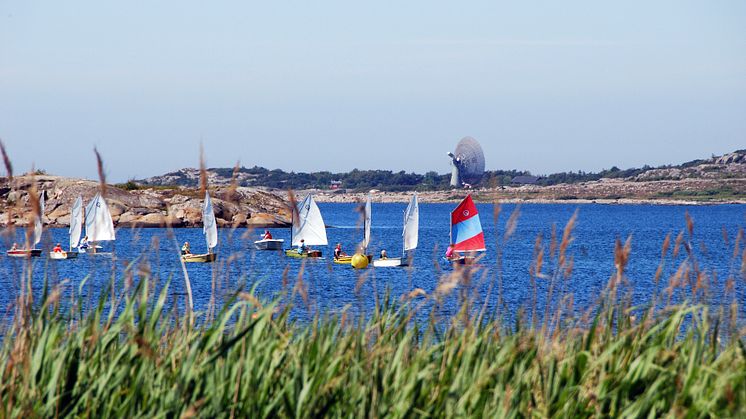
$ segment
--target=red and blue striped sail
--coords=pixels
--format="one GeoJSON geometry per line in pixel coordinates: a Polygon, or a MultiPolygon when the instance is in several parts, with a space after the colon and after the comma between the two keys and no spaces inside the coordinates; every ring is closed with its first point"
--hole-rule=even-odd
{"type": "Polygon", "coordinates": [[[451,213],[451,240],[454,245],[454,251],[459,252],[473,252],[485,250],[485,244],[484,235],[477,209],[470,195],[468,195],[451,213]]]}

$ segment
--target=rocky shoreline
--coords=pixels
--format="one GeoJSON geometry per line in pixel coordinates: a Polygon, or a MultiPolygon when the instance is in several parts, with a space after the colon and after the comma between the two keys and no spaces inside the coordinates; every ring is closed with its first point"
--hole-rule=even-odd
{"type": "MultiPolygon", "coordinates": [[[[677,205],[746,204],[746,179],[693,179],[650,181],[634,181],[619,179],[602,179],[598,181],[548,186],[529,185],[491,188],[477,188],[469,191],[477,202],[485,202],[552,204],[564,203],[581,204],[609,204],[632,205],[636,204],[677,205]]],[[[314,192],[316,201],[331,203],[363,202],[367,193],[352,193],[344,191],[313,190],[298,192],[299,197],[305,192],[314,192]]],[[[434,203],[454,203],[460,201],[467,191],[463,190],[451,190],[449,191],[430,191],[418,192],[420,201],[434,203]]],[[[374,202],[408,202],[412,192],[385,192],[372,190],[372,198],[374,202]]]]}
{"type": "MultiPolygon", "coordinates": [[[[183,188],[126,190],[110,185],[106,189],[105,197],[116,227],[156,228],[161,227],[201,227],[201,213],[203,197],[198,189],[183,188]]],[[[49,227],[69,227],[71,207],[75,199],[81,195],[86,204],[100,189],[99,182],[43,175],[31,176],[14,177],[12,187],[5,178],[0,184],[0,194],[3,204],[0,210],[0,225],[26,225],[29,221],[31,212],[27,192],[34,182],[38,191],[44,191],[46,199],[46,208],[43,219],[45,225],[49,227]]],[[[217,223],[219,227],[248,227],[252,228],[275,227],[288,227],[291,222],[291,214],[284,199],[276,193],[256,188],[239,187],[232,191],[230,187],[210,188],[217,223]]]]}
{"type": "MultiPolygon", "coordinates": [[[[511,187],[479,188],[468,191],[477,202],[526,203],[540,204],[679,205],[746,204],[746,178],[730,179],[692,179],[649,181],[634,181],[622,179],[603,179],[592,182],[547,186],[527,185],[511,187]]],[[[169,226],[175,228],[201,227],[202,196],[199,189],[182,187],[151,187],[127,190],[111,185],[107,187],[106,199],[116,227],[153,228],[169,226]]],[[[27,225],[31,218],[27,192],[35,182],[38,191],[44,191],[46,198],[45,225],[51,227],[65,227],[69,225],[72,202],[81,195],[86,203],[100,190],[100,184],[94,181],[43,175],[14,177],[12,188],[6,179],[0,177],[0,225],[27,225]]],[[[275,228],[290,227],[291,218],[286,191],[256,187],[236,187],[222,185],[210,189],[218,225],[222,227],[275,228]]],[[[318,203],[348,203],[363,202],[368,193],[340,190],[295,190],[298,201],[311,191],[318,203]]],[[[467,190],[419,191],[419,200],[424,203],[456,203],[464,197],[467,190]]],[[[404,203],[409,201],[412,192],[386,192],[370,190],[374,203],[404,203]]]]}

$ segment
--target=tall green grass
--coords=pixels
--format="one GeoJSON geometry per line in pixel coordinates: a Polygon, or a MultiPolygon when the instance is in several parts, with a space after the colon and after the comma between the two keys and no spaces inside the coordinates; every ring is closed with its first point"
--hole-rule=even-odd
{"type": "MultiPolygon", "coordinates": [[[[508,316],[503,307],[502,249],[516,229],[518,210],[511,215],[496,249],[495,272],[484,296],[475,296],[473,282],[480,274],[469,267],[446,274],[431,294],[417,288],[401,298],[374,295],[376,303],[372,311],[356,315],[346,310],[334,315],[310,310],[311,321],[300,323],[293,320],[294,301],[308,301],[301,270],[297,284],[272,301],[261,301],[253,291],[235,290],[225,296],[221,278],[213,278],[213,295],[208,313],[178,312],[178,304],[168,303],[169,286],[155,286],[149,270],[130,264],[115,283],[116,274],[92,307],[68,284],[44,285],[42,295],[33,295],[31,262],[18,280],[19,295],[12,315],[0,320],[0,417],[384,417],[439,417],[462,416],[499,417],[746,417],[746,352],[735,283],[746,279],[746,250],[742,251],[743,231],[737,234],[720,304],[711,304],[710,284],[718,279],[700,266],[692,246],[693,222],[687,216],[687,232],[663,241],[660,264],[654,278],[655,290],[646,306],[632,307],[625,273],[632,243],[617,242],[613,258],[614,273],[593,308],[578,316],[564,282],[572,276],[573,258],[568,252],[576,215],[559,234],[554,228],[548,245],[538,236],[530,273],[531,299],[517,316],[508,316]],[[461,309],[448,319],[438,315],[440,302],[456,291],[461,309]],[[663,278],[664,266],[680,253],[686,256],[669,278],[663,278]],[[496,293],[497,309],[486,308],[496,293]],[[215,301],[225,301],[215,314],[215,301]]],[[[38,214],[38,198],[33,186],[29,192],[32,209],[38,214]]],[[[0,142],[8,177],[12,183],[12,166],[0,142]]],[[[103,192],[106,186],[100,155],[96,153],[103,192]]],[[[203,168],[201,185],[207,186],[203,168]]],[[[357,289],[367,277],[362,274],[357,289]]],[[[501,207],[495,206],[495,220],[501,207]]]]}
{"type": "MultiPolygon", "coordinates": [[[[466,292],[461,292],[461,310],[449,319],[426,315],[445,295],[467,287],[474,271],[461,268],[445,276],[431,295],[417,289],[399,299],[389,295],[376,300],[375,309],[365,315],[312,313],[311,321],[300,323],[291,320],[292,302],[303,296],[302,282],[274,301],[260,301],[251,290],[233,292],[218,313],[178,313],[168,301],[168,285],[156,293],[151,278],[133,265],[127,268],[134,279],[114,294],[104,291],[96,306],[83,310],[84,301],[62,305],[62,285],[49,289],[34,303],[28,293],[21,297],[4,335],[0,355],[0,416],[169,417],[308,417],[312,416],[405,417],[422,416],[559,417],[742,417],[746,416],[746,351],[738,325],[735,296],[726,296],[728,302],[718,307],[699,302],[699,269],[690,257],[669,280],[671,289],[652,296],[648,307],[632,307],[624,290],[624,272],[630,252],[630,243],[617,243],[614,259],[616,271],[598,302],[585,316],[572,316],[565,306],[528,307],[534,312],[507,324],[500,313],[488,313],[466,292]],[[685,295],[683,304],[668,303],[675,287],[685,295]]],[[[531,275],[537,280],[560,281],[571,272],[572,260],[566,253],[574,217],[559,240],[552,239],[547,257],[555,268],[543,274],[543,246],[538,243],[531,275]]],[[[674,251],[690,251],[683,240],[675,240],[674,251]]],[[[668,237],[663,246],[662,261],[672,244],[668,237]]],[[[735,245],[734,260],[746,264],[735,245]]]]}

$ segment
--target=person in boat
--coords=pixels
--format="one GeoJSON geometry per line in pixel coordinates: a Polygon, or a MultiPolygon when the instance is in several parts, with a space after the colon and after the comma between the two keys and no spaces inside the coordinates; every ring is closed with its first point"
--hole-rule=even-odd
{"type": "Polygon", "coordinates": [[[61,248],[61,243],[57,243],[57,245],[53,248],[53,252],[56,253],[62,253],[63,251],[62,246],[61,248]]]}
{"type": "Polygon", "coordinates": [[[88,236],[87,235],[80,241],[79,245],[79,249],[85,249],[89,248],[88,236]]]}
{"type": "Polygon", "coordinates": [[[335,248],[334,253],[334,258],[337,259],[338,259],[343,256],[347,256],[347,254],[346,253],[342,251],[341,244],[342,243],[338,243],[335,248]]]}
{"type": "Polygon", "coordinates": [[[298,246],[297,251],[299,254],[303,254],[308,252],[308,248],[306,244],[304,239],[301,239],[300,243],[298,246]]]}
{"type": "Polygon", "coordinates": [[[385,249],[382,249],[380,253],[380,259],[383,260],[387,259],[387,253],[385,249]]]}
{"type": "Polygon", "coordinates": [[[191,254],[190,245],[188,241],[185,241],[184,244],[181,249],[181,253],[182,255],[186,255],[191,254]]]}
{"type": "Polygon", "coordinates": [[[262,237],[262,240],[269,240],[273,238],[272,235],[268,229],[266,229],[262,237]]]}
{"type": "Polygon", "coordinates": [[[18,250],[18,246],[17,243],[13,243],[11,249],[9,250],[13,251],[17,251],[18,250]]]}
{"type": "Polygon", "coordinates": [[[445,258],[450,260],[451,259],[453,258],[454,254],[454,245],[450,243],[445,253],[445,258]]]}

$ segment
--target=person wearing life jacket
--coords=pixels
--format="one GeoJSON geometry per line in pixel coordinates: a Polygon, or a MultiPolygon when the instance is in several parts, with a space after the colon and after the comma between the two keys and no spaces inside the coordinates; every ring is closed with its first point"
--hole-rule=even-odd
{"type": "Polygon", "coordinates": [[[346,256],[346,253],[343,252],[341,247],[341,243],[338,243],[335,248],[334,253],[334,258],[337,259],[338,259],[343,256],[346,256]]]}
{"type": "Polygon", "coordinates": [[[268,229],[266,229],[262,237],[262,240],[268,240],[273,238],[272,235],[268,229]]]}
{"type": "Polygon", "coordinates": [[[445,257],[446,259],[450,259],[453,257],[454,251],[454,245],[450,243],[445,253],[445,257]]]}
{"type": "Polygon", "coordinates": [[[57,243],[57,245],[53,248],[53,252],[58,253],[62,253],[63,251],[62,246],[61,248],[61,243],[57,243]]]}

